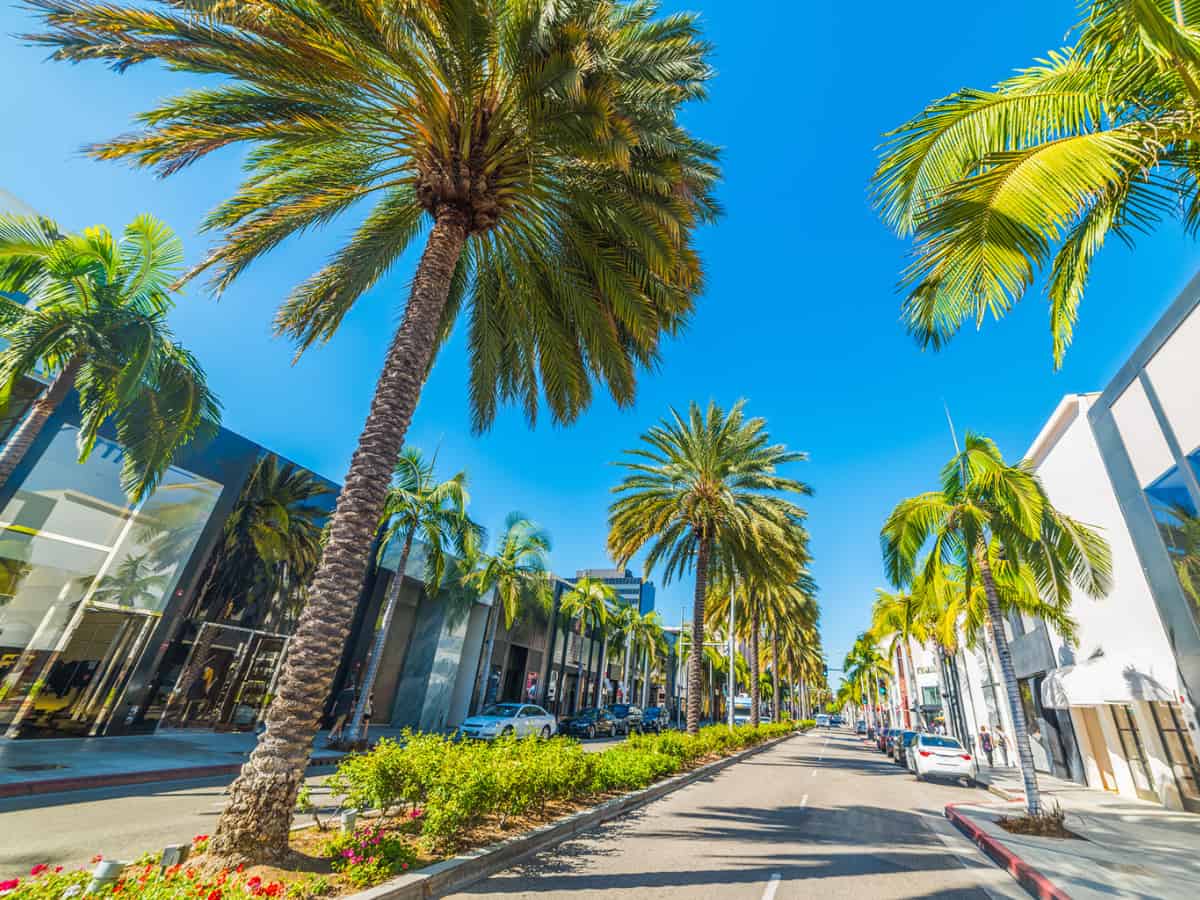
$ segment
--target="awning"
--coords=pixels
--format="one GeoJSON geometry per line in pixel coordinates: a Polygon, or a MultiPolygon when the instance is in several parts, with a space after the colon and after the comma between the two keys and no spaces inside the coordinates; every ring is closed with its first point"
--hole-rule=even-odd
{"type": "Polygon", "coordinates": [[[1172,701],[1176,699],[1172,690],[1155,677],[1154,669],[1162,669],[1162,665],[1130,658],[1122,653],[1121,659],[1102,656],[1075,665],[1062,667],[1047,673],[1041,685],[1041,700],[1044,708],[1065,709],[1071,706],[1088,706],[1139,701],[1172,701]]]}

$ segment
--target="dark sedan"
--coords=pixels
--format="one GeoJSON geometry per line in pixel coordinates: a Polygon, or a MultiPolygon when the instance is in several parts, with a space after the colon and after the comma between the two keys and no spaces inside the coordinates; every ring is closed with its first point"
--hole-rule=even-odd
{"type": "Polygon", "coordinates": [[[590,739],[603,735],[612,736],[616,734],[617,727],[616,718],[606,709],[588,708],[582,711],[564,723],[559,731],[566,734],[590,739]]]}
{"type": "Polygon", "coordinates": [[[664,729],[669,727],[669,717],[666,709],[661,707],[647,707],[642,714],[642,731],[658,733],[664,729]]]}
{"type": "Polygon", "coordinates": [[[643,729],[643,712],[639,707],[628,704],[613,704],[607,708],[616,721],[616,733],[620,734],[641,733],[643,729]]]}

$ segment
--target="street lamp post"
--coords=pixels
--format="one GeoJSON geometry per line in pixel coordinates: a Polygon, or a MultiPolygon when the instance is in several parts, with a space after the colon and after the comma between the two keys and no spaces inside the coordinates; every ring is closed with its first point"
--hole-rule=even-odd
{"type": "Polygon", "coordinates": [[[731,729],[734,725],[734,701],[736,686],[736,678],[735,663],[736,649],[735,636],[736,579],[732,580],[730,591],[729,634],[729,646],[728,650],[729,662],[728,687],[728,724],[731,729]]]}

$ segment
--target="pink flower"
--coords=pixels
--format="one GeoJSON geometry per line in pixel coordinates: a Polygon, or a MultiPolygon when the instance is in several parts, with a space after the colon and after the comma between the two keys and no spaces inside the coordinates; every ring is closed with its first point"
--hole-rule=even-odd
{"type": "Polygon", "coordinates": [[[31,868],[30,873],[31,876],[36,877],[49,869],[49,866],[45,864],[37,864],[31,868]]]}
{"type": "Polygon", "coordinates": [[[7,892],[15,889],[19,886],[20,882],[19,878],[0,881],[0,893],[7,892]]]}

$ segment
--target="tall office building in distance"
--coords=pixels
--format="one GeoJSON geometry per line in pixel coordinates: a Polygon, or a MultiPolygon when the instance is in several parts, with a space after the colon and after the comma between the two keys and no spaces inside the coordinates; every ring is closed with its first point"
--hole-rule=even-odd
{"type": "Polygon", "coordinates": [[[643,614],[653,610],[655,602],[655,587],[653,583],[636,576],[629,569],[584,569],[576,571],[576,579],[587,577],[599,580],[613,587],[622,605],[634,606],[643,614]]]}

